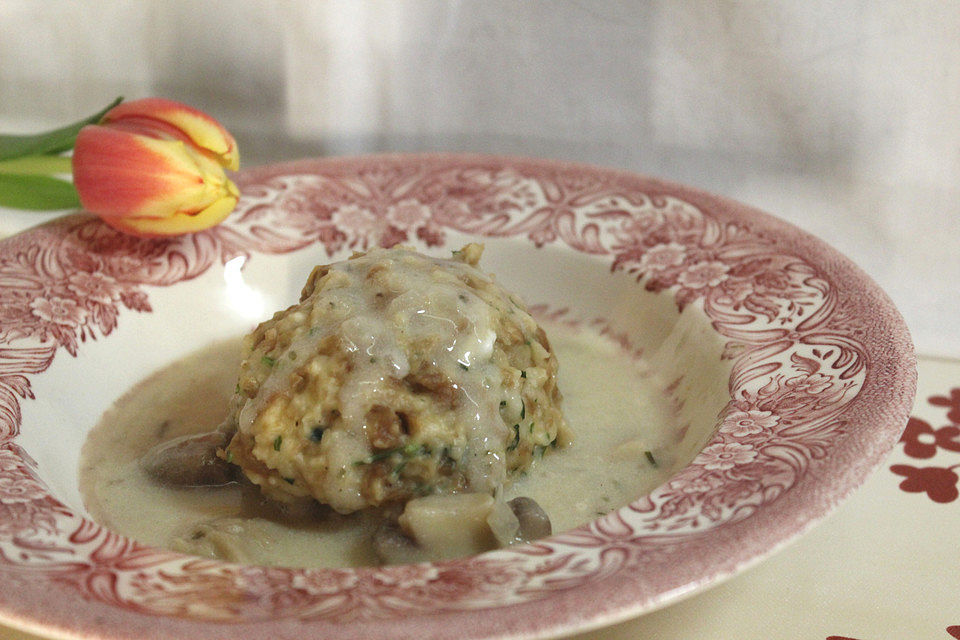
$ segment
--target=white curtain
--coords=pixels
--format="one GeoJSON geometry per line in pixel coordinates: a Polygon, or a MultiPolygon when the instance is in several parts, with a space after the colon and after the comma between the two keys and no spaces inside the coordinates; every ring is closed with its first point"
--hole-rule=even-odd
{"type": "MultiPolygon", "coordinates": [[[[306,2],[85,1],[4,0],[0,5],[0,128],[24,132],[86,115],[116,96],[165,95],[205,109],[226,123],[238,137],[245,166],[306,155],[439,149],[545,156],[622,167],[685,182],[746,201],[798,224],[845,252],[880,282],[906,314],[921,352],[960,356],[960,12],[955,3],[936,0],[688,1],[356,1],[306,2]]],[[[4,214],[0,233],[38,218],[4,214]]]]}

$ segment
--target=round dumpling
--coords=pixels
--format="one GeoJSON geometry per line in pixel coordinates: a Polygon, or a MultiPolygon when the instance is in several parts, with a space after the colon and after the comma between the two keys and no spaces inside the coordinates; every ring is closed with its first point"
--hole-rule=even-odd
{"type": "Polygon", "coordinates": [[[283,501],[311,498],[346,513],[432,494],[471,492],[494,494],[512,475],[524,471],[547,450],[565,444],[569,438],[557,386],[557,362],[545,334],[521,302],[476,267],[483,247],[471,243],[448,259],[428,257],[407,248],[375,249],[341,262],[314,268],[302,292],[300,302],[259,325],[244,341],[245,354],[226,429],[233,435],[220,455],[236,465],[271,498],[283,501]]]}

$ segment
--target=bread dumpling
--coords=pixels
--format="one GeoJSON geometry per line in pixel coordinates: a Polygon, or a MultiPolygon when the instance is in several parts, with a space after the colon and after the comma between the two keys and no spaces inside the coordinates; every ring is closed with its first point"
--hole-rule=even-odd
{"type": "Polygon", "coordinates": [[[429,257],[403,247],[370,250],[345,261],[313,268],[297,304],[275,314],[245,338],[243,361],[226,428],[231,439],[219,455],[235,465],[270,498],[288,502],[312,498],[342,513],[407,501],[425,495],[472,492],[492,494],[550,448],[564,445],[570,437],[563,417],[557,379],[558,364],[546,336],[520,300],[477,268],[483,247],[471,243],[447,259],[429,257]]]}

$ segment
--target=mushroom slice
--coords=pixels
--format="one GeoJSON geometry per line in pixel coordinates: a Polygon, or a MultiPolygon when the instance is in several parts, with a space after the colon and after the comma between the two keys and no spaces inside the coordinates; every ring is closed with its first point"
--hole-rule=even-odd
{"type": "Polygon", "coordinates": [[[551,535],[552,531],[551,523],[548,516],[536,501],[528,497],[517,497],[506,503],[498,501],[493,507],[488,518],[488,523],[492,532],[501,546],[531,541],[551,535]]]}
{"type": "Polygon", "coordinates": [[[200,522],[190,526],[171,539],[169,546],[172,550],[202,557],[249,564],[254,558],[260,558],[270,543],[269,535],[261,528],[256,520],[247,520],[239,518],[226,517],[200,522]]]}
{"type": "Polygon", "coordinates": [[[165,485],[182,487],[193,486],[216,486],[231,483],[235,478],[234,466],[217,457],[217,449],[226,446],[228,438],[222,431],[213,432],[179,437],[156,445],[146,452],[139,462],[148,474],[165,485]]]}
{"type": "Polygon", "coordinates": [[[386,522],[375,531],[372,538],[372,546],[378,558],[385,564],[410,564],[429,561],[431,559],[426,552],[394,522],[386,522]]]}
{"type": "Polygon", "coordinates": [[[519,522],[519,536],[522,541],[526,542],[550,536],[553,531],[549,517],[539,504],[531,498],[522,496],[512,499],[507,503],[519,522]]]}

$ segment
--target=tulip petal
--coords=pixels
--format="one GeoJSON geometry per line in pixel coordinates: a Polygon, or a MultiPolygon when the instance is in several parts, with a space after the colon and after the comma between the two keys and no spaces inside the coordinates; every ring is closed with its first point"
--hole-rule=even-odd
{"type": "Polygon", "coordinates": [[[201,231],[219,224],[230,214],[237,204],[237,196],[228,196],[218,200],[200,212],[195,214],[178,213],[173,216],[164,218],[137,218],[129,217],[123,218],[113,217],[102,219],[109,225],[123,232],[143,237],[159,237],[174,236],[201,231]]]}
{"type": "Polygon", "coordinates": [[[121,104],[108,111],[99,124],[85,126],[77,136],[72,162],[74,185],[84,207],[99,216],[108,224],[127,233],[150,237],[179,235],[204,230],[224,220],[235,207],[239,197],[237,186],[226,177],[225,168],[238,169],[239,157],[235,140],[217,121],[197,110],[177,102],[158,98],[149,98],[121,104]]]}
{"type": "Polygon", "coordinates": [[[147,98],[122,103],[109,111],[101,123],[117,127],[129,127],[133,129],[161,131],[191,143],[213,155],[223,167],[232,170],[239,169],[239,155],[237,146],[233,137],[220,123],[203,112],[178,102],[161,98],[147,98]]]}
{"type": "Polygon", "coordinates": [[[87,126],[78,134],[73,157],[74,183],[85,208],[104,217],[168,217],[180,213],[193,214],[206,208],[226,195],[236,195],[236,187],[227,179],[221,167],[182,141],[156,139],[104,126],[87,126]]]}

